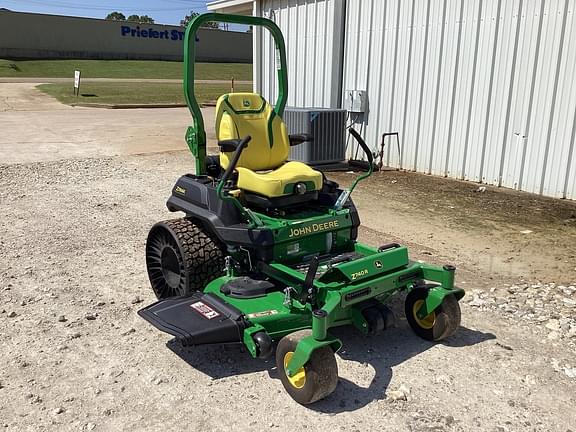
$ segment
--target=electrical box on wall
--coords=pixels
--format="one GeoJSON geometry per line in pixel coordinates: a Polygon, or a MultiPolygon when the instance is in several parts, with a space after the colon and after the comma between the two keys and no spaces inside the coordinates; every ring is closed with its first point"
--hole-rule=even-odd
{"type": "Polygon", "coordinates": [[[360,90],[345,90],[345,100],[344,107],[347,111],[355,113],[362,113],[366,112],[367,102],[367,95],[366,91],[360,90]]]}

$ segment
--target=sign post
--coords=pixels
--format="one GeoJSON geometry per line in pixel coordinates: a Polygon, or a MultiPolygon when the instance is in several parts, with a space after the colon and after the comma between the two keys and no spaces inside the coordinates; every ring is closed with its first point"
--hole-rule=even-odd
{"type": "Polygon", "coordinates": [[[74,93],[77,98],[79,95],[80,82],[81,72],[80,70],[75,70],[74,75],[74,93]]]}

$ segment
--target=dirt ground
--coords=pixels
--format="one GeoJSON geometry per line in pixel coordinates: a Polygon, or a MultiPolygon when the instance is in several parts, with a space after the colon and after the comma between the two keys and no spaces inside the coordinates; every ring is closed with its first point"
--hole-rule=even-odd
{"type": "MultiPolygon", "coordinates": [[[[184,350],[138,317],[135,311],[154,300],[146,275],[143,250],[147,232],[155,221],[179,216],[166,211],[165,201],[176,177],[192,170],[193,160],[186,151],[153,154],[73,157],[69,156],[56,160],[15,163],[0,159],[0,429],[10,431],[157,431],[201,430],[468,431],[576,431],[576,316],[575,203],[490,188],[478,193],[478,185],[395,171],[380,172],[359,187],[354,197],[363,221],[359,239],[375,246],[395,239],[409,245],[412,258],[438,263],[452,262],[458,266],[457,283],[468,291],[462,303],[462,328],[444,343],[432,344],[413,336],[403,316],[401,297],[392,304],[398,318],[396,327],[375,338],[363,338],[351,328],[333,331],[345,344],[337,356],[340,379],[336,393],[309,407],[298,406],[284,391],[272,361],[253,360],[238,348],[203,347],[184,350]]],[[[328,176],[346,185],[352,178],[351,173],[333,173],[328,176]]],[[[0,134],[0,153],[7,142],[0,134]]]]}
{"type": "MultiPolygon", "coordinates": [[[[355,200],[365,226],[390,233],[405,241],[412,241],[430,248],[440,250],[468,268],[477,269],[490,278],[505,278],[513,282],[523,279],[530,281],[555,282],[559,284],[570,284],[576,280],[576,201],[553,199],[501,188],[419,174],[395,171],[383,171],[374,174],[368,183],[362,184],[362,192],[355,200]]],[[[334,173],[330,176],[346,186],[356,175],[351,173],[334,173]]]]}

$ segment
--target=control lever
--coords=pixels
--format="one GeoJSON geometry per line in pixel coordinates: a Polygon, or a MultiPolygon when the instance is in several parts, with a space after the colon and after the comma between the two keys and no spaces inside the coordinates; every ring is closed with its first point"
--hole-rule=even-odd
{"type": "Polygon", "coordinates": [[[312,258],[312,259],[307,272],[303,286],[300,298],[300,303],[305,304],[309,298],[311,303],[314,306],[316,302],[316,290],[314,286],[314,282],[315,278],[319,265],[319,259],[317,255],[312,258]]]}
{"type": "Polygon", "coordinates": [[[373,171],[373,156],[372,152],[360,135],[355,129],[351,128],[350,127],[349,132],[352,135],[364,152],[368,160],[369,167],[368,172],[363,174],[355,179],[351,187],[347,190],[342,192],[338,198],[334,206],[335,211],[341,210],[348,200],[351,194],[355,188],[358,183],[371,175],[373,171]]]}

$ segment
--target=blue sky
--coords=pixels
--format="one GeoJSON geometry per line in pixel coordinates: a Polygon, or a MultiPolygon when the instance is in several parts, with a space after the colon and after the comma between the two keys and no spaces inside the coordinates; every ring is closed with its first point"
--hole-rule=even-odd
{"type": "Polygon", "coordinates": [[[181,19],[191,11],[206,12],[206,0],[105,0],[98,2],[91,0],[0,0],[0,7],[15,11],[65,15],[99,18],[104,18],[109,12],[118,11],[127,16],[134,14],[141,15],[147,15],[155,19],[157,23],[178,25],[181,19]]]}

